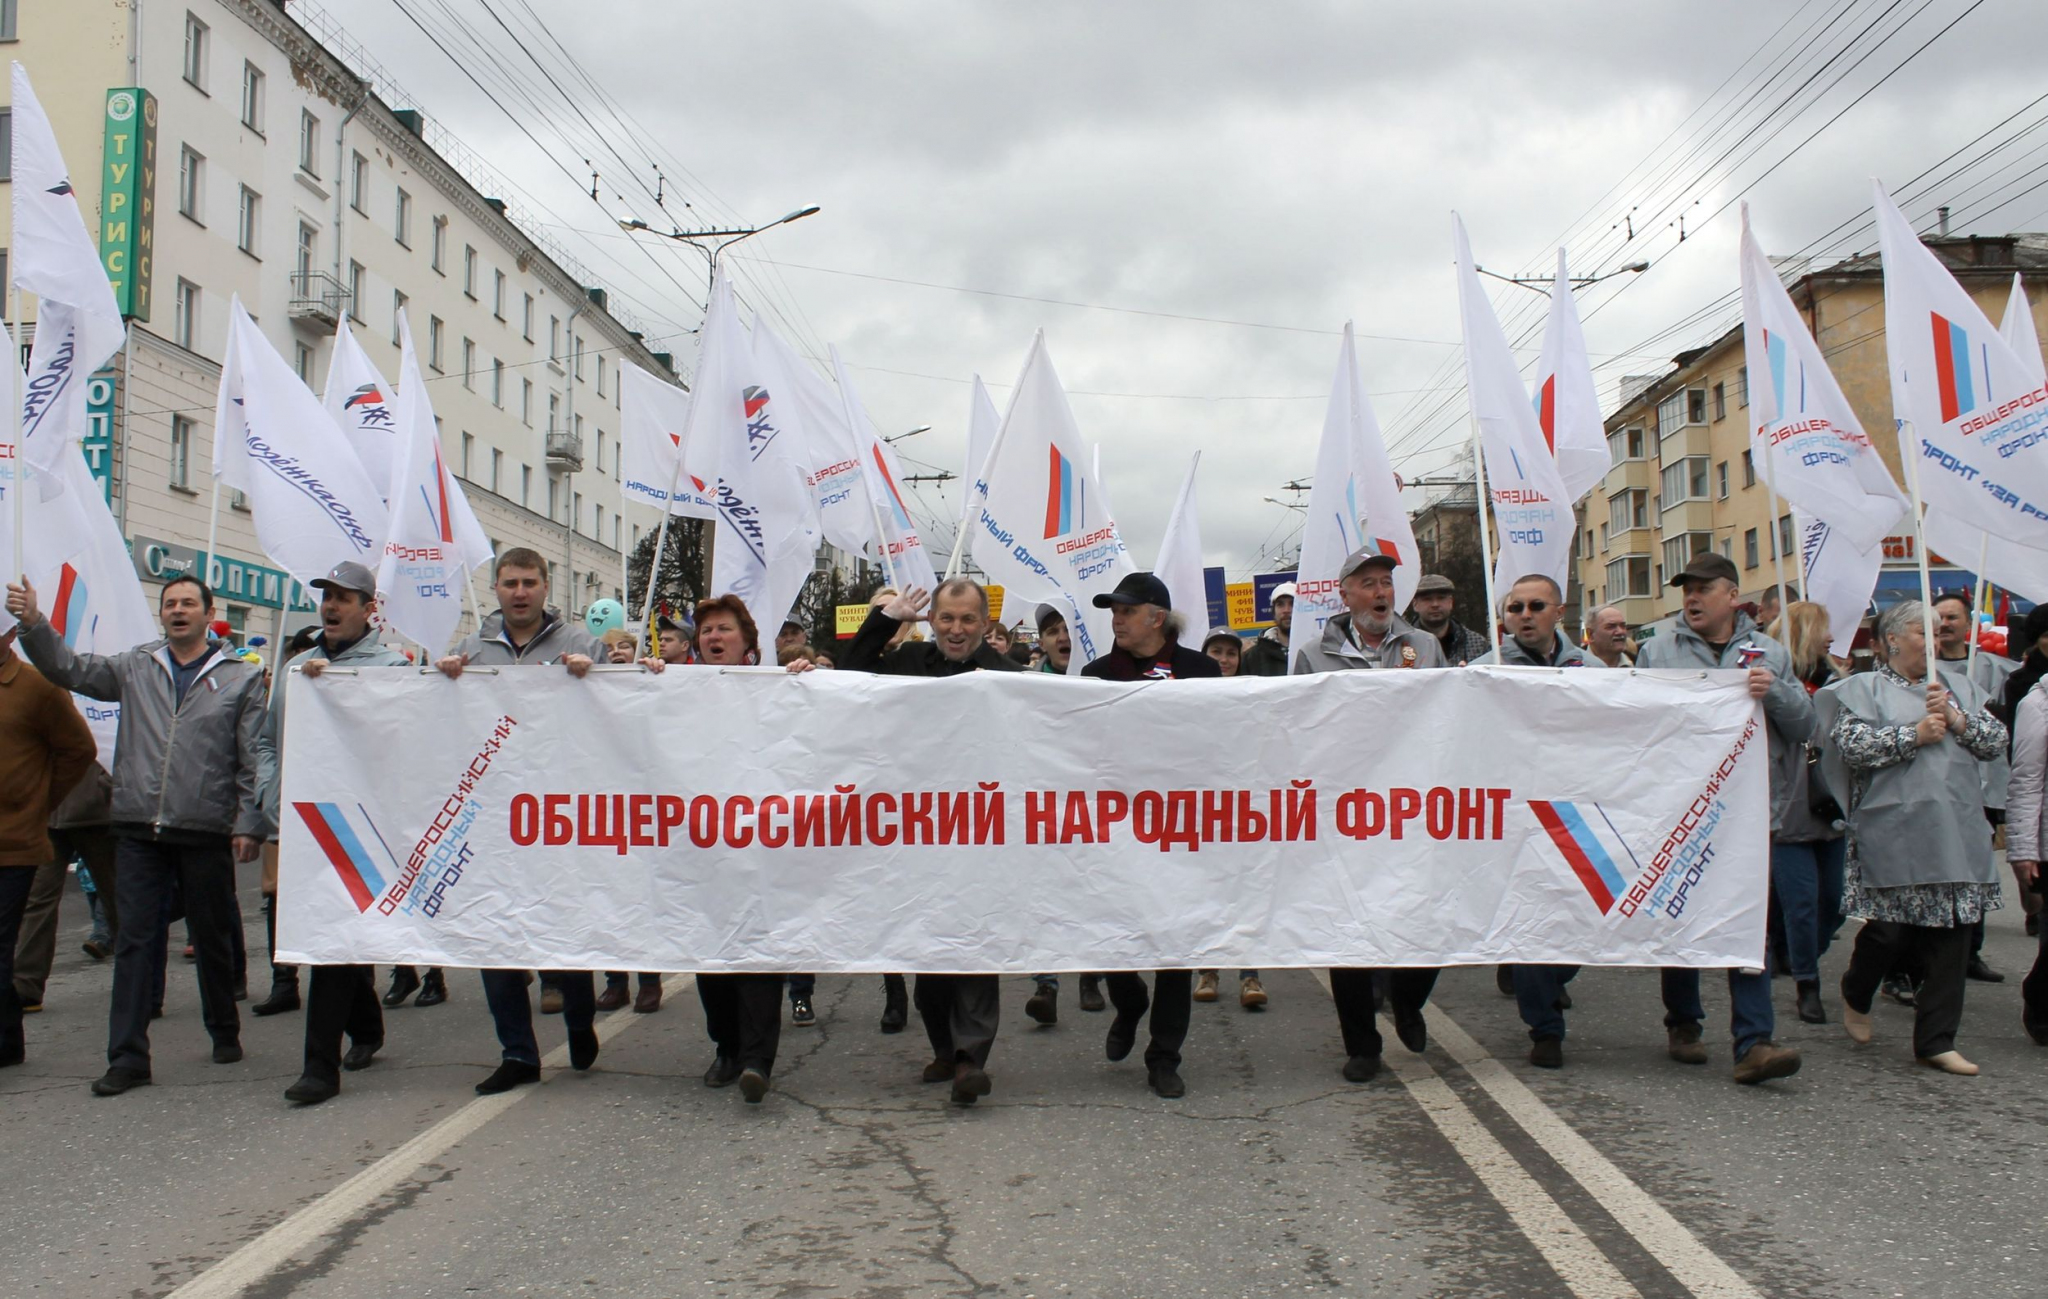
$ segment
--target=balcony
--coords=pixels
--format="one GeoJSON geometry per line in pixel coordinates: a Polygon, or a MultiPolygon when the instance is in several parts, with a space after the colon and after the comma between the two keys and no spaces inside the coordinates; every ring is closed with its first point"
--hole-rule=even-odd
{"type": "Polygon", "coordinates": [[[551,471],[571,473],[581,472],[583,465],[583,442],[580,435],[570,432],[549,431],[545,437],[545,455],[546,467],[551,471]]]}
{"type": "Polygon", "coordinates": [[[292,296],[288,304],[287,313],[292,320],[311,322],[332,330],[337,326],[350,305],[350,294],[347,288],[331,274],[316,271],[295,273],[291,277],[292,296]]]}

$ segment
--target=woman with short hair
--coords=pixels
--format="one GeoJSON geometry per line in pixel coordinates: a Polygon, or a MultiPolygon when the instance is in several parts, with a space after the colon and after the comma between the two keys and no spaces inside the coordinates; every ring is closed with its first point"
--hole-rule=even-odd
{"type": "MultiPolygon", "coordinates": [[[[1827,1016],[1820,994],[1819,962],[1841,926],[1846,852],[1839,823],[1842,811],[1824,782],[1814,779],[1814,769],[1826,738],[1806,744],[1794,766],[1794,784],[1783,822],[1771,839],[1771,910],[1782,935],[1786,969],[1795,982],[1798,1016],[1804,1023],[1826,1023],[1827,1016]]],[[[1829,656],[1831,635],[1827,608],[1814,602],[1794,601],[1771,626],[1767,633],[1789,649],[1795,674],[1811,694],[1819,692],[1839,676],[1829,656]]]]}

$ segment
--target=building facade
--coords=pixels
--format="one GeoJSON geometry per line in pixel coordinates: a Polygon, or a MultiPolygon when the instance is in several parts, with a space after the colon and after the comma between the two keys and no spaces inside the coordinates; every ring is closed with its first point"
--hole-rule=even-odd
{"type": "MultiPolygon", "coordinates": [[[[337,328],[350,327],[388,380],[399,373],[398,310],[406,312],[441,432],[443,447],[495,549],[527,546],[550,558],[553,603],[575,617],[597,597],[624,597],[624,556],[659,519],[651,508],[622,505],[619,487],[620,367],[631,363],[673,379],[670,357],[653,349],[586,272],[518,225],[504,200],[478,187],[474,165],[458,169],[419,110],[389,104],[377,84],[273,0],[191,0],[162,7],[110,0],[21,7],[9,54],[27,68],[58,135],[79,201],[131,321],[129,343],[93,383],[90,454],[146,584],[193,566],[209,532],[215,399],[232,300],[238,296],[273,345],[317,392],[323,386],[337,328]]],[[[244,503],[223,496],[211,576],[235,629],[275,637],[310,619],[312,603],[263,556],[244,503]]],[[[33,302],[20,309],[32,337],[33,302]]]]}

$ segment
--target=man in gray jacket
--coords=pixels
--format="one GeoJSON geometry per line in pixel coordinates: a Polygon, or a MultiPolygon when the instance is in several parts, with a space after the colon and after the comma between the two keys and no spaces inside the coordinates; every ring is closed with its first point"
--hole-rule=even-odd
{"type": "MultiPolygon", "coordinates": [[[[1731,560],[1710,551],[1695,556],[1669,583],[1683,590],[1683,614],[1669,632],[1644,643],[1636,665],[1643,669],[1747,669],[1749,694],[1763,704],[1768,744],[1772,834],[1780,832],[1797,779],[1796,764],[1805,762],[1802,744],[1814,730],[1814,706],[1784,646],[1764,635],[1739,608],[1739,575],[1731,560]]],[[[1772,1042],[1775,1023],[1766,953],[1759,951],[1756,971],[1728,970],[1736,1082],[1752,1084],[1797,1073],[1801,1062],[1798,1051],[1772,1042]]],[[[1709,1056],[1703,1042],[1699,971],[1669,967],[1661,972],[1669,1055],[1680,1063],[1705,1064],[1709,1056]]]]}
{"type": "MultiPolygon", "coordinates": [[[[594,662],[609,661],[602,642],[548,606],[547,562],[532,549],[517,546],[498,556],[493,583],[500,608],[435,666],[453,680],[461,676],[466,666],[500,667],[562,665],[575,678],[583,678],[594,662]]],[[[481,971],[485,994],[501,1046],[502,1065],[475,1087],[479,1094],[497,1094],[540,1079],[540,1064],[524,970],[493,969],[481,971]]],[[[599,1044],[594,1028],[595,992],[592,971],[554,973],[561,992],[572,1067],[586,1071],[595,1062],[599,1044]]]]}
{"type": "Polygon", "coordinates": [[[257,786],[264,696],[263,672],[207,637],[214,599],[206,584],[190,574],[168,580],[159,597],[165,639],[109,656],[74,653],[40,611],[32,585],[8,585],[7,610],[21,622],[26,655],[52,682],[87,697],[122,704],[115,756],[111,818],[117,845],[117,883],[120,925],[110,1009],[108,1071],[91,1085],[95,1095],[112,1096],[151,1081],[149,1028],[154,998],[153,941],[161,938],[166,897],[175,884],[182,893],[189,931],[197,956],[203,1021],[212,1039],[214,1063],[231,1064],[243,1058],[233,983],[233,931],[239,920],[235,897],[234,863],[256,860],[264,827],[257,786]]]}
{"type": "MultiPolygon", "coordinates": [[[[1437,639],[1408,625],[1396,615],[1393,575],[1398,559],[1365,547],[1348,556],[1339,569],[1339,591],[1347,611],[1329,619],[1317,641],[1303,644],[1296,652],[1293,674],[1347,670],[1443,668],[1445,664],[1437,639]]],[[[1385,977],[1397,1034],[1410,1051],[1421,1052],[1427,1044],[1423,1008],[1440,972],[1433,968],[1332,968],[1329,975],[1347,1059],[1342,1071],[1347,1080],[1364,1083],[1381,1069],[1382,1038],[1376,1026],[1375,978],[1385,977]]]]}
{"type": "Polygon", "coordinates": [[[1502,626],[1507,636],[1500,645],[1472,661],[1475,665],[1488,664],[1566,668],[1600,665],[1561,633],[1560,625],[1564,599],[1556,583],[1547,576],[1539,574],[1522,577],[1512,585],[1502,602],[1502,626]]]}

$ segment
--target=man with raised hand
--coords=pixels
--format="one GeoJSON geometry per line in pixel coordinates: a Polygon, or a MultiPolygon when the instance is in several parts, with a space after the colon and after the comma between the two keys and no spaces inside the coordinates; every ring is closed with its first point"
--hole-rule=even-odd
{"type": "Polygon", "coordinates": [[[1473,660],[1473,664],[1549,667],[1582,667],[1594,665],[1584,650],[1570,642],[1559,628],[1563,610],[1562,593],[1552,578],[1539,574],[1520,577],[1505,595],[1502,606],[1502,624],[1506,637],[1500,646],[1473,660]]]}
{"type": "MultiPolygon", "coordinates": [[[[1113,641],[1110,651],[1083,667],[1083,676],[1122,682],[1221,677],[1221,667],[1205,654],[1180,644],[1181,618],[1172,608],[1167,584],[1150,572],[1125,574],[1112,592],[1094,596],[1095,607],[1111,609],[1113,641]]],[[[1178,1071],[1191,1013],[1193,970],[1184,968],[1154,971],[1150,997],[1141,974],[1124,970],[1104,976],[1116,1013],[1106,1037],[1105,1050],[1109,1061],[1123,1061],[1133,1048],[1138,1027],[1150,1006],[1150,1037],[1145,1054],[1148,1084],[1163,1099],[1183,1097],[1186,1087],[1178,1071]]]]}
{"type": "Polygon", "coordinates": [[[54,684],[90,698],[122,704],[116,743],[111,819],[117,842],[117,900],[122,917],[110,1005],[108,1069],[91,1087],[96,1095],[113,1096],[152,1081],[149,1027],[156,1001],[153,949],[165,932],[164,916],[172,889],[180,891],[197,960],[203,1021],[213,1042],[212,1061],[228,1065],[243,1059],[234,994],[235,864],[258,859],[265,822],[258,794],[265,701],[263,669],[229,653],[207,635],[213,612],[213,592],[190,573],[166,581],[159,598],[164,639],[112,655],[76,654],[38,608],[36,590],[25,581],[7,588],[7,609],[20,623],[26,656],[54,684]]]}
{"type": "MultiPolygon", "coordinates": [[[[1786,647],[1764,635],[1740,608],[1739,576],[1733,562],[1717,553],[1703,551],[1669,581],[1683,592],[1683,615],[1668,633],[1645,643],[1637,661],[1642,669],[1744,669],[1750,696],[1762,702],[1767,731],[1772,835],[1779,834],[1797,779],[1796,764],[1805,762],[1803,742],[1812,734],[1816,720],[1810,696],[1798,678],[1786,647]]],[[[1767,953],[1760,951],[1756,970],[1728,970],[1736,1082],[1752,1084],[1797,1073],[1802,1060],[1798,1051],[1772,1042],[1775,1024],[1767,953]]],[[[1691,968],[1666,968],[1661,972],[1668,1054],[1680,1063],[1706,1064],[1699,971],[1691,968]]]]}
{"type": "Polygon", "coordinates": [[[1292,615],[1296,599],[1296,583],[1289,582],[1278,585],[1271,594],[1272,624],[1244,650],[1240,672],[1245,675],[1262,676],[1283,676],[1289,673],[1292,615]]]}
{"type": "MultiPolygon", "coordinates": [[[[493,585],[500,607],[435,666],[452,679],[459,678],[466,666],[507,667],[561,665],[575,678],[585,677],[593,663],[607,660],[602,642],[579,626],[569,624],[547,602],[549,588],[546,561],[532,549],[517,546],[498,556],[493,585]]],[[[497,1094],[540,1079],[540,1061],[525,970],[491,969],[480,973],[501,1048],[503,1062],[475,1088],[479,1094],[497,1094]]],[[[599,1043],[594,1027],[595,993],[592,971],[558,972],[572,1068],[587,1071],[597,1058],[599,1043]]]]}
{"type": "MultiPolygon", "coordinates": [[[[933,594],[914,586],[873,608],[841,659],[842,669],[916,677],[949,677],[976,670],[1021,671],[1020,665],[990,648],[984,638],[989,615],[986,591],[970,579],[956,577],[943,580],[933,594]],[[926,617],[927,607],[933,640],[907,641],[891,650],[889,644],[903,626],[926,617]]],[[[993,1088],[985,1067],[999,1023],[1000,980],[992,974],[952,975],[918,974],[913,997],[935,1055],[921,1075],[926,1082],[952,1081],[951,1098],[956,1104],[971,1105],[993,1088]]]]}

